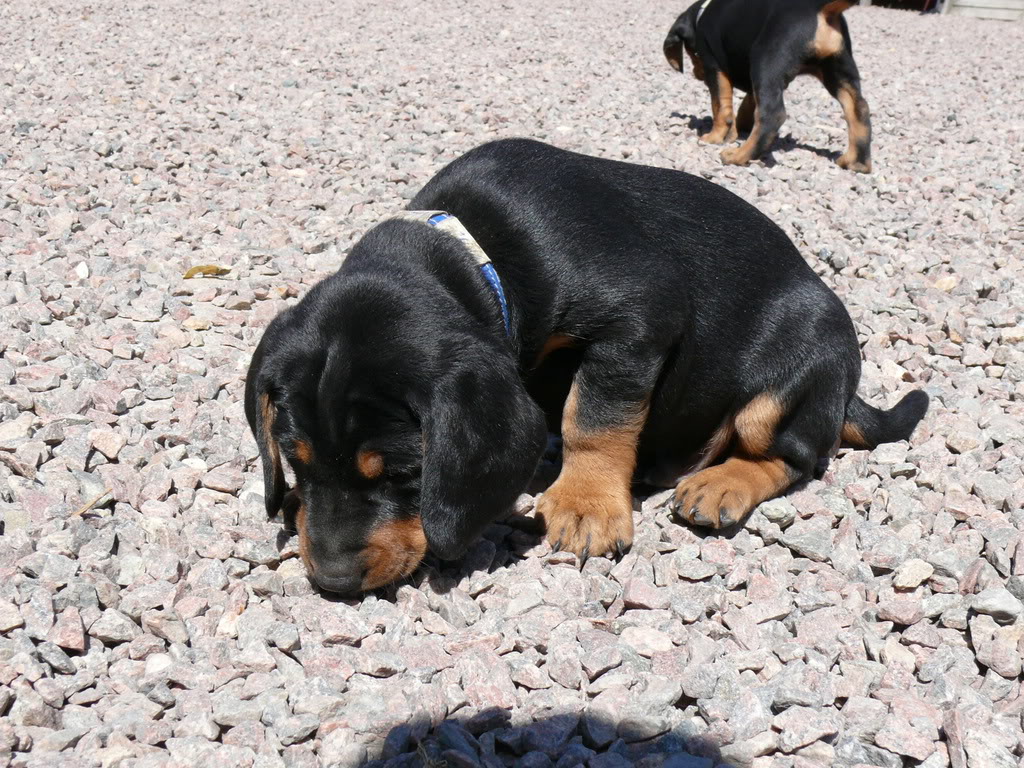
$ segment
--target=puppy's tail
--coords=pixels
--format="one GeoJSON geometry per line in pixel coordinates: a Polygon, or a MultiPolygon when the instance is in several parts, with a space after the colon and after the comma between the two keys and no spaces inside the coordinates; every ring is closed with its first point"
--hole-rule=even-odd
{"type": "Polygon", "coordinates": [[[836,16],[844,12],[853,6],[858,4],[859,0],[819,0],[819,12],[827,17],[836,16]]]}
{"type": "Polygon", "coordinates": [[[846,419],[841,432],[841,438],[844,443],[859,449],[874,449],[878,444],[908,439],[928,409],[929,396],[923,390],[916,390],[907,394],[890,410],[881,410],[870,405],[855,394],[848,404],[846,411],[846,419]]]}

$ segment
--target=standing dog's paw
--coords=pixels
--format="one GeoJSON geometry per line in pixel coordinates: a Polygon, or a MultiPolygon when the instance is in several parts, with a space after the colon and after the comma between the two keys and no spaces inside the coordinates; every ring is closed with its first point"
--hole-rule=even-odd
{"type": "Polygon", "coordinates": [[[862,173],[871,173],[871,161],[863,162],[858,161],[855,155],[844,154],[836,160],[837,165],[841,168],[855,172],[862,173]]]}
{"type": "Polygon", "coordinates": [[[734,141],[737,137],[736,127],[733,125],[726,128],[714,129],[697,138],[700,143],[717,145],[734,141]]]}

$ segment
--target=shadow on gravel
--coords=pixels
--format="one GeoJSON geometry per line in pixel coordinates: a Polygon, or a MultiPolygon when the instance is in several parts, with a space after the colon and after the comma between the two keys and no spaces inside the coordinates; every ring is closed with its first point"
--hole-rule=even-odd
{"type": "Polygon", "coordinates": [[[778,138],[773,146],[773,150],[784,153],[794,150],[803,150],[814,154],[833,162],[838,159],[841,154],[839,151],[824,149],[812,146],[795,140],[790,134],[786,136],[778,138]]]}
{"type": "MultiPolygon", "coordinates": [[[[809,145],[794,139],[791,134],[784,136],[778,137],[769,150],[759,160],[769,168],[777,163],[771,155],[775,152],[786,153],[796,150],[800,150],[809,152],[834,162],[841,155],[839,151],[825,149],[809,145]]],[[[687,113],[674,112],[670,113],[671,118],[686,120],[688,129],[701,137],[712,129],[713,122],[710,116],[700,117],[687,113]]],[[[739,138],[744,138],[749,135],[749,132],[740,132],[739,138]]]]}
{"type": "Polygon", "coordinates": [[[596,768],[621,768],[651,766],[662,768],[736,768],[720,747],[706,736],[684,734],[681,729],[656,733],[657,713],[642,722],[625,719],[619,722],[589,714],[557,714],[517,727],[510,725],[508,711],[489,708],[470,718],[452,717],[433,728],[426,720],[395,726],[387,735],[381,756],[359,764],[367,768],[456,768],[513,766],[527,768],[544,768],[592,765],[596,768]]]}

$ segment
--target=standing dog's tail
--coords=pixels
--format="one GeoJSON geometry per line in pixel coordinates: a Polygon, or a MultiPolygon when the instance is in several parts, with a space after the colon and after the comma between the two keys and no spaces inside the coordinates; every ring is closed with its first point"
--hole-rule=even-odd
{"type": "Polygon", "coordinates": [[[872,449],[882,443],[908,439],[928,408],[929,396],[923,390],[916,390],[907,394],[891,410],[881,410],[870,405],[855,394],[848,404],[846,411],[846,420],[841,431],[841,438],[844,443],[860,449],[872,449]]]}

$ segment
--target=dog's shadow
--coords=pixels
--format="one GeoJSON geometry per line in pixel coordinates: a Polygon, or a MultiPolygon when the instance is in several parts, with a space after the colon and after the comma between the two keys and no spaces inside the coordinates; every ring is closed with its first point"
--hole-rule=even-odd
{"type": "MultiPolygon", "coordinates": [[[[803,150],[834,162],[840,157],[841,152],[817,147],[798,141],[790,133],[776,138],[772,145],[758,160],[768,167],[772,167],[778,163],[772,155],[777,152],[783,154],[797,150],[803,150]]],[[[699,116],[692,114],[672,111],[669,118],[686,121],[687,128],[699,138],[712,131],[713,123],[711,116],[699,116]]],[[[720,145],[700,144],[700,146],[720,150],[733,144],[729,143],[720,145]]],[[[749,131],[740,131],[737,139],[746,139],[749,135],[749,131]]]]}

